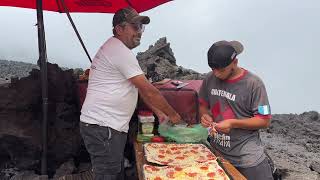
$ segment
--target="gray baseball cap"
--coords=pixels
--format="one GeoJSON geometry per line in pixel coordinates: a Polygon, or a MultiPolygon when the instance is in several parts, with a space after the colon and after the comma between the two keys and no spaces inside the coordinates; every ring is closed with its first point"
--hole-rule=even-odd
{"type": "Polygon", "coordinates": [[[207,54],[208,60],[208,64],[211,68],[215,68],[218,69],[223,68],[229,65],[236,57],[238,55],[243,52],[244,48],[242,44],[240,42],[236,41],[228,41],[222,40],[224,41],[219,41],[214,43],[209,49],[207,54]]]}
{"type": "Polygon", "coordinates": [[[242,44],[238,41],[231,41],[221,40],[223,41],[218,41],[213,44],[217,46],[222,45],[229,45],[233,47],[237,53],[237,55],[238,55],[243,52],[244,48],[242,44]]]}
{"type": "Polygon", "coordinates": [[[150,22],[150,18],[147,16],[143,16],[139,15],[137,11],[131,7],[127,7],[119,10],[114,14],[113,19],[113,23],[112,21],[113,27],[114,27],[119,24],[123,22],[134,23],[139,23],[139,22],[143,24],[149,24],[150,22]]]}

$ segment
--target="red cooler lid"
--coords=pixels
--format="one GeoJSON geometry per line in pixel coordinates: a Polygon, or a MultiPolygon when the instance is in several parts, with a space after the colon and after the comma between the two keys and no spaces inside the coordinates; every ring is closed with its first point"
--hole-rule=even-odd
{"type": "Polygon", "coordinates": [[[152,111],[140,110],[138,113],[138,115],[143,116],[153,116],[153,112],[152,111]]]}

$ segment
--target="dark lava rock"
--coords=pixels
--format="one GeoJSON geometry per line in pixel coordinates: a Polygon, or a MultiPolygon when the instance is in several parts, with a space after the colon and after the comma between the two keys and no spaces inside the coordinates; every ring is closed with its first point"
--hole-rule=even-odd
{"type": "MultiPolygon", "coordinates": [[[[39,173],[42,147],[41,146],[42,105],[40,75],[39,69],[33,69],[28,77],[23,77],[20,79],[13,81],[7,86],[0,86],[0,168],[11,167],[16,167],[20,169],[32,169],[39,173]]],[[[49,171],[54,172],[60,165],[71,157],[76,156],[82,143],[79,131],[79,105],[77,91],[76,80],[73,75],[73,70],[68,70],[64,71],[55,64],[48,64],[48,148],[48,167],[49,171]]]]}
{"type": "Polygon", "coordinates": [[[320,117],[318,112],[314,111],[306,112],[298,115],[296,114],[276,114],[272,116],[272,122],[270,126],[266,131],[273,134],[279,134],[283,135],[290,140],[295,143],[306,147],[308,151],[313,152],[319,152],[320,146],[320,117]]]}
{"type": "Polygon", "coordinates": [[[172,79],[185,80],[192,80],[203,79],[205,76],[205,74],[201,74],[195,71],[181,67],[182,66],[177,66],[175,57],[170,47],[170,43],[168,43],[165,37],[158,39],[155,45],[151,45],[147,51],[138,53],[137,58],[142,69],[145,73],[148,79],[152,80],[154,82],[160,81],[166,78],[172,79]]]}
{"type": "Polygon", "coordinates": [[[320,175],[320,162],[313,161],[310,165],[310,169],[313,171],[315,171],[319,173],[320,175]]]}

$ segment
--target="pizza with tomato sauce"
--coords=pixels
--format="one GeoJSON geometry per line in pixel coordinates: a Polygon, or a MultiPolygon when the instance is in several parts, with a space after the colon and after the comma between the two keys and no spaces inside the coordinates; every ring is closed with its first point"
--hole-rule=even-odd
{"type": "Polygon", "coordinates": [[[143,167],[144,178],[147,180],[181,180],[229,180],[229,178],[224,171],[218,164],[215,160],[205,162],[201,163],[194,163],[193,165],[185,166],[165,166],[161,167],[150,165],[146,165],[146,163],[143,167]]]}
{"type": "Polygon", "coordinates": [[[143,145],[145,146],[144,147],[146,159],[148,162],[155,163],[161,165],[182,165],[186,166],[192,164],[196,162],[200,163],[209,161],[216,160],[216,157],[205,145],[201,144],[184,144],[162,143],[147,143],[143,145]]]}

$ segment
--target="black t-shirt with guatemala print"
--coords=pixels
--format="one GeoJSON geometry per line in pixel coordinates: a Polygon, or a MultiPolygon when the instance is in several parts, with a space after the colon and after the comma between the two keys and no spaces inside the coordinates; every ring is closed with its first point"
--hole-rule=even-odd
{"type": "MultiPolygon", "coordinates": [[[[240,120],[257,116],[264,119],[272,118],[271,117],[270,107],[265,87],[261,79],[245,69],[244,72],[238,79],[223,81],[217,78],[210,72],[203,81],[203,83],[199,93],[200,103],[207,106],[212,114],[214,121],[217,123],[226,119],[238,119],[240,120]]],[[[210,144],[222,153],[226,159],[230,161],[235,167],[252,167],[257,165],[265,159],[264,148],[261,141],[258,130],[233,129],[227,134],[219,132],[212,137],[210,135],[210,144]]]]}

